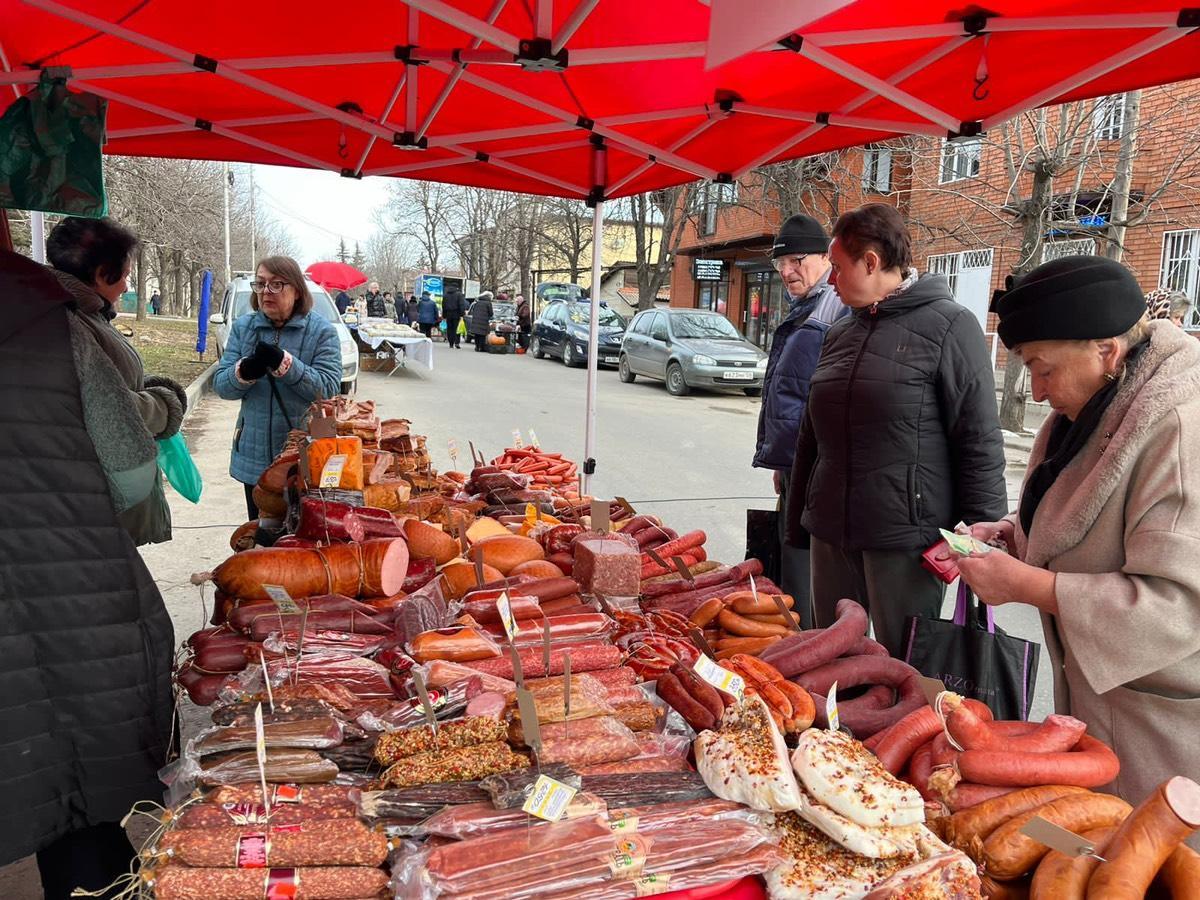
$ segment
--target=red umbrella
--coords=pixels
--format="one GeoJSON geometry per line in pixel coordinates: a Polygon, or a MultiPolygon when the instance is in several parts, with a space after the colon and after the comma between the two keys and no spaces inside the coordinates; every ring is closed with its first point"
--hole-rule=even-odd
{"type": "Polygon", "coordinates": [[[304,271],[317,283],[328,290],[350,290],[367,282],[368,277],[356,268],[348,264],[336,261],[326,261],[310,264],[304,271]]]}

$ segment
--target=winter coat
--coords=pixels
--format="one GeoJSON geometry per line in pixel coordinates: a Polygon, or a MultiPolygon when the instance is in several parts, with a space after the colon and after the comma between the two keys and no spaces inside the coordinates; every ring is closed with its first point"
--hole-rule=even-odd
{"type": "MultiPolygon", "coordinates": [[[[1038,506],[1027,536],[1014,516],[1017,555],[1027,563],[1054,571],[1058,614],[1041,616],[1054,679],[1056,711],[1085,720],[1089,733],[1113,747],[1123,764],[1111,790],[1135,805],[1168,777],[1181,774],[1200,781],[1200,571],[1195,564],[1200,541],[1200,478],[1194,465],[1200,451],[1200,344],[1168,321],[1152,322],[1150,344],[1129,373],[1087,444],[1057,478],[1038,506]]],[[[1040,429],[1029,459],[1029,472],[1044,460],[1047,440],[1058,414],[1053,412],[1040,429]]]]}
{"type": "Polygon", "coordinates": [[[240,317],[234,324],[214,379],[214,389],[222,399],[242,401],[234,436],[230,473],[233,478],[245,484],[253,485],[282,449],[291,427],[301,427],[307,410],[313,400],[338,395],[342,372],[339,338],[333,325],[315,312],[292,317],[280,330],[259,310],[240,317]],[[294,357],[291,367],[282,378],[264,377],[250,384],[243,383],[236,373],[237,362],[253,354],[259,340],[277,344],[294,357]],[[278,390],[278,400],[272,395],[271,381],[278,390]]]}
{"type": "Polygon", "coordinates": [[[373,318],[388,318],[385,302],[382,293],[377,292],[366,294],[367,316],[373,318]]]}
{"type": "Polygon", "coordinates": [[[818,307],[829,307],[831,297],[843,311],[847,310],[837,299],[836,290],[828,282],[828,272],[806,296],[794,301],[788,315],[777,327],[774,333],[763,385],[756,450],[752,466],[790,472],[793,464],[799,432],[809,394],[809,381],[817,365],[825,336],[830,326],[830,322],[819,320],[818,307]]]}
{"type": "Polygon", "coordinates": [[[153,580],[117,514],[149,497],[156,481],[156,448],[122,375],[72,308],[72,297],[46,268],[13,253],[0,252],[0,457],[7,461],[0,485],[0,685],[0,718],[5,724],[0,750],[0,866],[42,849],[64,834],[98,823],[119,821],[136,801],[161,799],[157,770],[164,764],[172,723],[173,702],[170,680],[174,641],[171,623],[153,580]]]}
{"type": "Polygon", "coordinates": [[[338,313],[344,315],[347,310],[351,306],[352,302],[351,298],[346,291],[339,291],[335,299],[335,303],[338,313]]]}
{"type": "Polygon", "coordinates": [[[428,325],[435,325],[439,323],[441,315],[436,302],[431,299],[423,299],[418,302],[417,313],[417,320],[419,324],[428,325]]]}
{"type": "Polygon", "coordinates": [[[1003,450],[990,357],[979,325],[972,312],[954,301],[944,275],[923,275],[907,290],[870,307],[857,309],[830,328],[813,378],[797,450],[787,511],[789,542],[798,546],[802,528],[825,542],[850,550],[874,549],[923,551],[939,539],[938,528],[952,528],[959,522],[995,521],[1007,508],[1003,450]]]}
{"type": "MultiPolygon", "coordinates": [[[[100,348],[116,368],[149,434],[156,439],[168,438],[179,431],[187,405],[185,389],[172,379],[161,376],[145,377],[141,357],[128,340],[110,324],[115,315],[109,302],[75,276],[55,270],[50,270],[72,297],[77,320],[86,327],[100,348]]],[[[121,513],[121,522],[138,546],[169,541],[172,537],[170,509],[163,489],[161,473],[156,468],[155,486],[150,495],[138,505],[121,513]]]]}
{"type": "Polygon", "coordinates": [[[527,300],[523,300],[517,307],[516,311],[518,324],[519,329],[523,332],[530,332],[532,329],[532,318],[530,306],[527,300]]]}
{"type": "Polygon", "coordinates": [[[442,302],[442,313],[447,319],[456,318],[460,318],[466,313],[466,304],[465,299],[460,290],[454,287],[447,288],[447,290],[442,302]]]}
{"type": "Polygon", "coordinates": [[[486,337],[490,329],[490,325],[493,315],[493,308],[491,300],[481,296],[471,306],[467,315],[467,325],[469,333],[474,336],[486,337]]]}

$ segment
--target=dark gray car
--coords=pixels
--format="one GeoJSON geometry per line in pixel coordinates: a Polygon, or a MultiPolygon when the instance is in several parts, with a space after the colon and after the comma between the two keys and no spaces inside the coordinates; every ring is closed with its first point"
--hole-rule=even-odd
{"type": "Polygon", "coordinates": [[[692,388],[739,388],[751,396],[760,395],[767,364],[767,355],[749,341],[721,314],[704,310],[663,308],[642,311],[634,317],[622,341],[618,367],[621,381],[630,383],[639,375],[664,381],[670,393],[677,396],[687,395],[692,388]]]}

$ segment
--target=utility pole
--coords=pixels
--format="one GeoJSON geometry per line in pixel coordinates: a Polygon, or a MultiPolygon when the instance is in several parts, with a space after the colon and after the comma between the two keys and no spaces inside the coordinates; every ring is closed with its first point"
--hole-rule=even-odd
{"type": "Polygon", "coordinates": [[[255,195],[254,166],[250,164],[250,267],[252,271],[257,264],[256,239],[255,195]]]}
{"type": "Polygon", "coordinates": [[[227,161],[222,167],[223,198],[224,206],[224,266],[225,284],[228,285],[232,279],[230,255],[230,221],[229,198],[229,189],[232,176],[227,161]]]}

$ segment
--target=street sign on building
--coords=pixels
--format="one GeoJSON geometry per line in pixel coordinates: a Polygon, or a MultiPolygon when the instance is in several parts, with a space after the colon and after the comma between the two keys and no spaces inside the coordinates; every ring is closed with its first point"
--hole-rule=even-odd
{"type": "Polygon", "coordinates": [[[725,280],[725,267],[726,261],[722,259],[693,258],[693,277],[695,281],[718,282],[725,280]]]}

